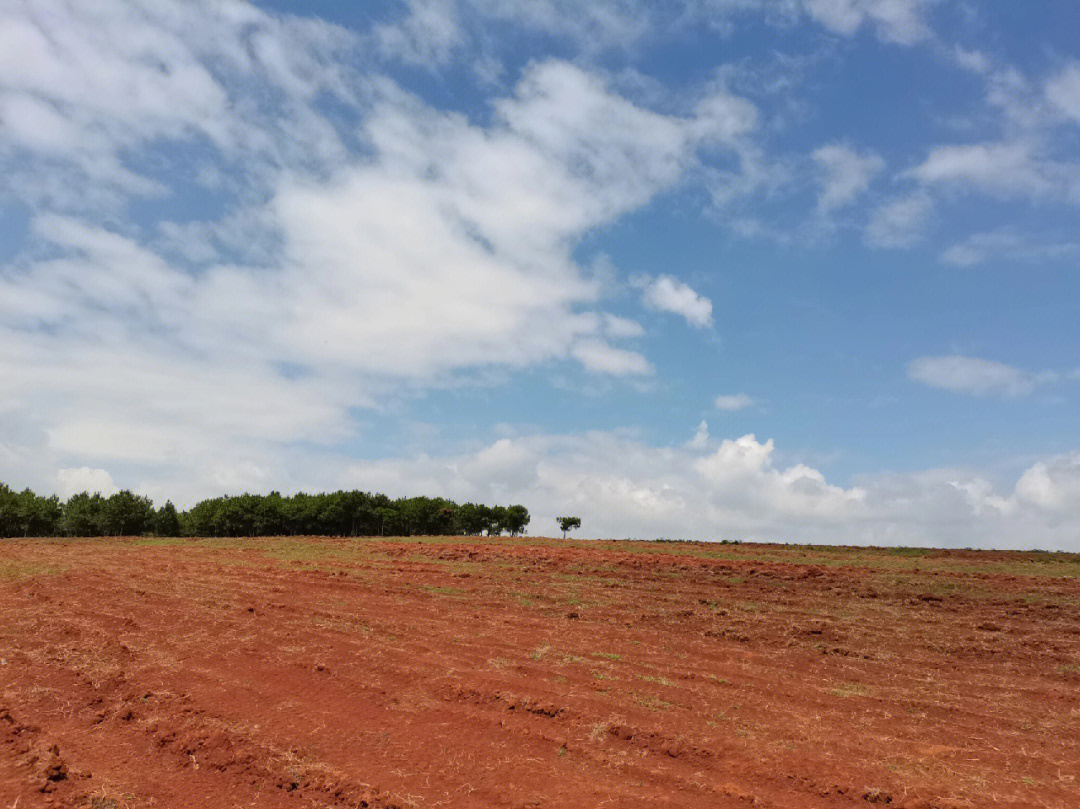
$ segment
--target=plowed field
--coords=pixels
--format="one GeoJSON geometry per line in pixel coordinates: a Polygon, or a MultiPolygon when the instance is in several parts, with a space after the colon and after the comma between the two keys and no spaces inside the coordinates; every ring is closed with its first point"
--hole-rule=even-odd
{"type": "Polygon", "coordinates": [[[0,809],[43,807],[706,807],[1079,807],[1080,783],[1080,557],[1066,555],[468,538],[378,540],[294,538],[219,540],[2,540],[0,553],[0,809]]]}

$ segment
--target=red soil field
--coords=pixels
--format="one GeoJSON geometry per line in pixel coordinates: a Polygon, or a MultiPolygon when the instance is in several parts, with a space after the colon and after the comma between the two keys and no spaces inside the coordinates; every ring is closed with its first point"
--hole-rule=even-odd
{"type": "Polygon", "coordinates": [[[0,809],[40,807],[685,807],[1078,807],[1080,791],[1080,557],[1034,553],[886,550],[481,538],[126,540],[0,540],[0,809]]]}

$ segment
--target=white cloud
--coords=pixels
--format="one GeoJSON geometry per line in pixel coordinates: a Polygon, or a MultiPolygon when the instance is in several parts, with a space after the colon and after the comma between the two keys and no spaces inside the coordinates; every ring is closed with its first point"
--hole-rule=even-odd
{"type": "Polygon", "coordinates": [[[119,491],[109,472],[103,469],[86,467],[60,469],[57,474],[57,493],[65,499],[75,494],[84,492],[97,493],[107,496],[119,491]]]}
{"type": "MultiPolygon", "coordinates": [[[[32,220],[35,256],[0,275],[0,336],[6,349],[0,361],[0,410],[34,415],[53,458],[70,468],[101,461],[140,465],[174,463],[179,477],[256,482],[283,469],[272,448],[289,441],[334,442],[349,434],[349,408],[374,406],[398,378],[426,383],[469,368],[518,367],[574,357],[593,373],[650,374],[648,359],[610,342],[642,335],[641,325],[627,318],[579,310],[598,301],[599,285],[570,256],[579,238],[681,182],[701,146],[719,148],[741,129],[746,110],[734,96],[687,117],[654,113],[612,92],[601,78],[565,63],[545,62],[528,68],[515,92],[496,101],[494,119],[484,128],[435,110],[386,81],[367,86],[362,131],[369,148],[363,157],[334,156],[333,179],[293,164],[288,170],[260,171],[270,202],[234,216],[236,235],[210,225],[200,274],[180,270],[133,233],[111,230],[85,217],[40,214],[32,220]],[[256,250],[266,264],[222,263],[223,250],[240,250],[251,229],[272,236],[256,250]]],[[[249,155],[252,163],[304,147],[291,127],[247,113],[239,98],[195,126],[174,118],[159,123],[136,105],[93,109],[93,120],[122,135],[101,143],[97,159],[110,158],[161,130],[217,132],[224,152],[233,146],[232,132],[266,147],[249,155]],[[122,126],[128,115],[151,120],[128,131],[122,126]]],[[[244,70],[276,71],[294,40],[253,11],[264,35],[259,66],[249,58],[244,70]]],[[[102,42],[94,53],[136,82],[140,72],[159,70],[102,42]]],[[[169,39],[180,63],[202,64],[182,34],[200,31],[194,20],[170,19],[169,39]]],[[[80,39],[88,21],[56,15],[57,43],[80,39]]],[[[283,76],[280,87],[303,99],[315,83],[300,74],[283,76]]],[[[112,22],[112,39],[125,43],[123,25],[112,22]]],[[[168,245],[193,233],[172,231],[168,245]]]]}
{"type": "Polygon", "coordinates": [[[827,28],[834,32],[850,36],[864,25],[872,25],[880,38],[886,41],[909,45],[928,38],[931,34],[925,18],[929,8],[936,4],[937,0],[804,0],[807,13],[827,28]]]}
{"type": "Polygon", "coordinates": [[[590,433],[582,435],[549,436],[539,435],[503,440],[470,456],[439,459],[425,457],[412,461],[395,460],[359,465],[344,473],[349,484],[405,493],[415,476],[459,497],[492,498],[496,493],[527,504],[533,513],[532,534],[543,533],[555,514],[567,509],[584,517],[586,536],[696,536],[713,539],[736,534],[762,537],[775,534],[786,523],[833,524],[865,496],[860,489],[846,490],[826,484],[818,471],[797,465],[788,469],[773,468],[771,441],[761,445],[751,436],[723,441],[713,452],[701,455],[708,438],[681,448],[654,448],[616,433],[590,433]],[[475,460],[497,449],[499,456],[512,455],[517,489],[492,489],[505,478],[505,468],[490,475],[474,475],[475,460]]]}
{"type": "Polygon", "coordinates": [[[941,254],[941,261],[961,267],[970,267],[992,259],[1018,261],[1052,260],[1080,253],[1080,242],[1036,242],[1012,229],[997,230],[973,234],[963,240],[952,245],[941,254]]]}
{"type": "Polygon", "coordinates": [[[865,238],[870,245],[887,248],[897,248],[908,247],[921,240],[925,223],[933,207],[933,202],[924,194],[917,193],[889,201],[876,209],[866,227],[865,238]]]}
{"type": "Polygon", "coordinates": [[[989,72],[992,66],[992,61],[986,54],[978,50],[968,50],[957,45],[953,50],[952,55],[955,63],[964,69],[977,74],[985,74],[989,72]]]}
{"type": "Polygon", "coordinates": [[[976,190],[1003,197],[1015,196],[1073,198],[1080,188],[1080,167],[1070,163],[1053,160],[1039,153],[1033,144],[1026,141],[937,146],[932,149],[923,162],[905,174],[927,185],[937,185],[964,191],[976,190]]]}
{"type": "Polygon", "coordinates": [[[723,440],[709,451],[707,437],[679,447],[652,447],[626,434],[598,432],[568,435],[533,435],[510,437],[463,455],[375,461],[352,466],[340,472],[340,485],[359,486],[402,495],[438,490],[460,499],[521,502],[531,509],[530,534],[555,534],[554,515],[569,511],[583,517],[582,536],[711,539],[733,538],[775,541],[899,545],[1030,547],[1080,550],[1080,456],[1063,456],[1036,463],[1023,473],[1013,488],[998,488],[978,473],[944,469],[904,475],[889,474],[866,477],[847,487],[828,482],[822,471],[800,463],[778,467],[773,441],[760,442],[752,435],[723,440]]]}
{"type": "Polygon", "coordinates": [[[534,449],[520,442],[505,437],[480,450],[462,462],[458,468],[462,477],[473,485],[488,486],[496,500],[503,501],[513,493],[533,485],[536,480],[536,469],[537,457],[534,449]]]}
{"type": "Polygon", "coordinates": [[[381,23],[374,28],[374,36],[382,52],[416,64],[428,66],[440,65],[448,61],[453,53],[463,45],[465,38],[456,4],[447,0],[406,0],[407,12],[403,19],[392,23],[381,23]]]}
{"type": "MultiPolygon", "coordinates": [[[[456,116],[438,114],[396,90],[377,102],[368,126],[379,160],[340,172],[333,183],[283,184],[273,205],[283,227],[290,266],[283,278],[293,313],[280,332],[302,362],[318,357],[390,374],[423,374],[494,362],[522,366],[569,353],[596,368],[644,369],[643,359],[587,341],[571,352],[570,346],[601,328],[627,333],[629,322],[580,318],[569,311],[575,303],[592,301],[599,291],[569,256],[570,247],[592,227],[610,222],[681,180],[700,143],[715,143],[727,136],[701,118],[678,118],[647,111],[608,91],[598,78],[565,63],[542,63],[529,68],[513,96],[496,101],[496,124],[482,131],[456,116]]],[[[687,316],[698,319],[708,301],[697,300],[687,316]]]]}
{"type": "Polygon", "coordinates": [[[698,450],[702,450],[708,445],[709,433],[707,422],[703,419],[699,424],[693,437],[684,445],[689,449],[698,450]]]}
{"type": "Polygon", "coordinates": [[[753,398],[744,393],[729,395],[718,395],[714,401],[714,405],[717,409],[725,411],[737,411],[751,406],[756,402],[753,398]]]}
{"type": "Polygon", "coordinates": [[[653,369],[647,359],[637,352],[616,348],[600,340],[584,340],[575,344],[571,349],[571,355],[582,363],[587,370],[595,372],[616,375],[652,373],[653,369]]]}
{"type": "Polygon", "coordinates": [[[871,27],[882,41],[911,45],[932,36],[925,15],[939,0],[675,0],[659,4],[645,0],[593,0],[587,4],[572,0],[404,0],[405,12],[398,20],[376,26],[376,46],[405,60],[432,66],[442,65],[464,50],[471,40],[474,46],[484,44],[484,23],[506,24],[566,41],[588,56],[607,50],[632,50],[644,42],[662,40],[677,32],[708,27],[722,33],[730,32],[736,20],[752,15],[786,28],[804,14],[837,35],[852,36],[864,26],[871,27]]]}
{"type": "Polygon", "coordinates": [[[951,246],[943,252],[941,258],[944,262],[958,266],[967,267],[981,263],[989,257],[1012,251],[1016,248],[1018,241],[1017,236],[1010,232],[989,232],[985,233],[973,234],[966,239],[951,246]]]}
{"type": "MultiPolygon", "coordinates": [[[[274,481],[284,488],[353,431],[352,409],[378,407],[403,386],[446,384],[458,373],[575,360],[595,374],[642,375],[654,371],[647,358],[618,344],[645,333],[639,322],[601,311],[602,279],[572,256],[582,237],[686,181],[703,151],[738,156],[758,119],[753,104],[720,89],[686,101],[686,114],[658,113],[619,94],[604,76],[558,60],[530,64],[514,88],[491,100],[492,115],[481,124],[434,108],[372,71],[354,73],[364,38],[320,22],[272,15],[246,4],[70,6],[48,2],[0,11],[0,165],[9,169],[5,189],[34,209],[27,251],[0,272],[0,413],[0,476],[55,487],[56,469],[107,468],[126,484],[167,496],[202,495],[274,481]],[[219,219],[156,223],[147,233],[124,212],[133,198],[165,192],[161,177],[189,179],[234,202],[219,219]]],[[[709,302],[694,296],[686,316],[707,323],[709,302]]]]}
{"type": "MultiPolygon", "coordinates": [[[[1080,164],[1076,161],[1072,142],[1060,124],[1080,122],[1080,63],[1070,62],[1058,73],[1046,79],[1031,79],[1015,67],[996,65],[983,53],[958,50],[952,56],[959,66],[982,76],[985,83],[985,100],[991,113],[994,128],[1002,132],[995,139],[933,146],[920,163],[902,173],[899,177],[914,180],[926,188],[958,195],[985,194],[1002,200],[1029,199],[1045,204],[1055,202],[1080,203],[1080,164]]],[[[952,122],[970,129],[986,130],[986,120],[955,118],[952,122]]],[[[955,254],[964,261],[964,251],[955,254]]]]}
{"type": "Polygon", "coordinates": [[[602,329],[607,336],[614,339],[639,337],[645,335],[645,329],[641,324],[633,320],[613,315],[609,313],[604,313],[602,320],[602,329]]]}
{"type": "Polygon", "coordinates": [[[1040,192],[1045,190],[1045,184],[1032,165],[1030,148],[1026,143],[986,143],[939,146],[933,148],[923,163],[910,170],[909,176],[929,184],[959,182],[1002,191],[1029,191],[1040,192]]]}
{"type": "Polygon", "coordinates": [[[339,28],[315,20],[268,15],[250,4],[199,2],[181,6],[149,3],[71,4],[53,0],[15,5],[0,13],[0,153],[8,187],[32,199],[70,208],[93,209],[129,194],[165,194],[165,186],[137,167],[143,145],[158,139],[203,140],[227,160],[244,155],[232,167],[257,173],[266,163],[310,165],[340,158],[344,150],[335,132],[310,104],[318,92],[346,95],[337,56],[355,45],[355,37],[339,28]],[[49,173],[29,169],[28,155],[49,163],[49,173]],[[257,96],[250,91],[256,83],[265,89],[257,96]]]}
{"type": "Polygon", "coordinates": [[[1080,63],[1073,62],[1057,75],[1049,80],[1045,86],[1045,93],[1047,98],[1060,113],[1076,122],[1080,123],[1080,63]]]}
{"type": "Polygon", "coordinates": [[[823,519],[827,521],[851,515],[865,498],[865,490],[859,488],[845,489],[827,484],[819,471],[801,464],[782,470],[774,468],[772,458],[774,447],[771,439],[762,444],[751,434],[735,440],[724,440],[714,453],[694,461],[694,469],[714,491],[723,493],[724,499],[748,509],[772,513],[780,520],[797,516],[823,519]]]}
{"type": "Polygon", "coordinates": [[[995,361],[958,355],[925,357],[912,360],[908,366],[908,377],[927,385],[952,391],[979,395],[993,393],[1015,396],[1031,393],[1037,383],[1056,378],[1056,374],[1035,374],[995,361]]]}
{"type": "Polygon", "coordinates": [[[821,212],[828,213],[851,202],[868,189],[873,178],[885,168],[885,162],[880,156],[872,152],[859,153],[846,145],[833,144],[818,148],[812,155],[821,170],[822,190],[818,200],[818,207],[821,212]]]}
{"type": "Polygon", "coordinates": [[[709,327],[712,323],[712,304],[709,299],[697,293],[686,284],[668,275],[662,275],[650,281],[643,281],[644,285],[642,300],[647,307],[680,315],[686,319],[689,324],[699,328],[709,327]]]}
{"type": "Polygon", "coordinates": [[[1038,462],[1024,472],[1017,482],[1015,496],[1020,502],[1032,504],[1048,512],[1059,514],[1068,514],[1075,509],[1080,501],[1080,455],[1059,456],[1048,462],[1038,462]]]}

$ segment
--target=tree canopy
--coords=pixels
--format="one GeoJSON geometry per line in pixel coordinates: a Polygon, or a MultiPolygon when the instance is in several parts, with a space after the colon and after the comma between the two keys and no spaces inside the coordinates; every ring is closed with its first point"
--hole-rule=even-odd
{"type": "Polygon", "coordinates": [[[568,531],[581,527],[581,521],[579,517],[573,516],[561,516],[556,518],[559,526],[563,533],[563,538],[565,539],[568,531]]]}
{"type": "Polygon", "coordinates": [[[170,500],[157,509],[149,498],[124,490],[107,497],[86,493],[75,494],[64,503],[54,496],[42,497],[28,489],[18,493],[0,482],[0,537],[157,535],[162,536],[233,536],[312,535],[360,536],[523,534],[531,519],[524,505],[493,506],[471,503],[458,504],[445,498],[416,497],[392,499],[386,495],[352,491],[285,496],[278,493],[225,496],[202,500],[187,511],[178,511],[170,500]]]}

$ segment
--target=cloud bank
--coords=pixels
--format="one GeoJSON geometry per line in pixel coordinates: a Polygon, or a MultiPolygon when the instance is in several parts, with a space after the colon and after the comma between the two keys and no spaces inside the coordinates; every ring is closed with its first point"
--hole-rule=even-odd
{"type": "Polygon", "coordinates": [[[534,513],[533,534],[554,534],[554,514],[568,512],[583,518],[582,536],[647,538],[668,537],[709,540],[734,539],[791,542],[948,546],[1029,547],[1034,535],[1042,548],[1071,549],[1080,526],[1080,455],[1066,455],[1032,465],[1009,487],[998,488],[975,472],[943,469],[903,475],[889,474],[862,477],[846,488],[829,483],[820,471],[804,464],[779,465],[774,444],[749,435],[734,439],[712,440],[701,426],[692,440],[679,447],[652,447],[632,435],[608,432],[567,435],[526,435],[503,439],[471,453],[446,457],[421,456],[353,466],[343,471],[346,483],[404,494],[422,490],[448,492],[452,497],[528,502],[534,513]]]}

